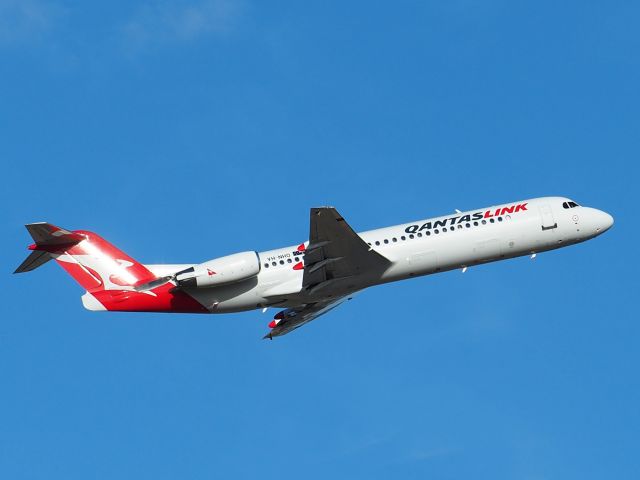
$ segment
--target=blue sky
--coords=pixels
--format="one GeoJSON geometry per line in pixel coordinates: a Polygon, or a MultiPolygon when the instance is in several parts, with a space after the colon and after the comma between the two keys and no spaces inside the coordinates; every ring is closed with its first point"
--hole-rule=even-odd
{"type": "Polygon", "coordinates": [[[0,472],[12,479],[63,478],[365,478],[632,479],[640,474],[637,296],[637,183],[639,168],[640,6],[635,2],[320,2],[316,3],[209,0],[101,3],[30,0],[0,0],[0,136],[3,288],[0,333],[0,472]],[[334,204],[355,229],[362,230],[530,197],[559,194],[607,211],[617,219],[613,229],[594,241],[527,259],[519,259],[375,288],[293,334],[269,343],[261,340],[271,316],[258,312],[221,316],[90,313],[80,306],[81,289],[53,263],[29,275],[11,276],[31,241],[22,224],[45,220],[69,228],[95,230],[143,263],[198,262],[237,251],[270,249],[306,240],[309,207],[334,204]]]}

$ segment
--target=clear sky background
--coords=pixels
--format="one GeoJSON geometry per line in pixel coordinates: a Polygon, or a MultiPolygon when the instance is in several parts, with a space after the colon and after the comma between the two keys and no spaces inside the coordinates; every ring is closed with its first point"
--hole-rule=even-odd
{"type": "Polygon", "coordinates": [[[640,421],[637,192],[640,152],[640,7],[637,2],[464,1],[412,2],[258,2],[254,0],[199,0],[151,2],[103,2],[0,0],[0,113],[2,313],[0,323],[0,477],[10,479],[338,478],[637,479],[640,475],[640,421]],[[80,305],[81,288],[52,262],[32,274],[11,275],[32,242],[23,225],[37,220],[97,232],[143,263],[199,262],[238,251],[272,249],[306,240],[310,206],[335,205],[357,231],[542,195],[564,195],[611,213],[617,221],[612,231],[582,245],[525,258],[378,287],[290,335],[271,342],[261,340],[273,313],[252,312],[221,316],[91,313],[80,305]]]}

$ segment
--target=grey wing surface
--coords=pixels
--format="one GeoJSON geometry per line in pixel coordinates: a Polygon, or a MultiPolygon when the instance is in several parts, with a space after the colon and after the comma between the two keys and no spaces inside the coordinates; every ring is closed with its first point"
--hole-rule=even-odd
{"type": "Polygon", "coordinates": [[[390,264],[389,260],[375,251],[360,237],[353,230],[335,208],[331,207],[311,208],[310,217],[310,224],[309,243],[305,252],[305,263],[303,279],[303,288],[310,294],[343,294],[358,287],[368,277],[374,277],[379,275],[387,269],[390,264]]]}
{"type": "Polygon", "coordinates": [[[354,295],[350,294],[330,301],[302,305],[284,310],[278,313],[274,319],[277,324],[264,338],[271,338],[284,335],[294,330],[328,312],[345,302],[352,299],[354,295]]]}
{"type": "Polygon", "coordinates": [[[355,232],[334,207],[311,208],[310,215],[309,245],[305,248],[302,287],[308,302],[279,312],[274,318],[274,328],[263,338],[271,338],[283,335],[313,320],[352,298],[355,292],[367,286],[368,280],[377,277],[389,267],[390,261],[375,251],[359,236],[355,232]]]}

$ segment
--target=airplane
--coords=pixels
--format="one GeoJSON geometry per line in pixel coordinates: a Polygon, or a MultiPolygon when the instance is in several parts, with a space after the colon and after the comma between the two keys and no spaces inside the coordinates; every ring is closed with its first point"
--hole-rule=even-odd
{"type": "Polygon", "coordinates": [[[583,242],[602,234],[614,225],[613,217],[604,211],[582,206],[566,197],[541,197],[462,212],[456,209],[454,214],[356,233],[334,207],[311,208],[309,239],[300,244],[262,252],[248,251],[221,257],[197,264],[141,264],[93,232],[82,230],[69,231],[45,222],[27,224],[26,228],[35,242],[28,247],[32,252],[14,273],[31,271],[53,259],[87,291],[81,298],[85,308],[92,311],[160,312],[181,313],[228,313],[275,307],[281,309],[269,324],[268,340],[286,334],[326,313],[352,298],[359,291],[376,285],[458,269],[464,273],[471,266],[523,256],[534,257],[539,253],[583,242]]]}

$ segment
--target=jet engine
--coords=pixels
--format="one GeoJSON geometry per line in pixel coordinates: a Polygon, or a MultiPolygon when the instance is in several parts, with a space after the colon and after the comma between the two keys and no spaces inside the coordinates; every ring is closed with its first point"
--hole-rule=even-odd
{"type": "Polygon", "coordinates": [[[183,287],[209,287],[232,283],[248,279],[255,276],[259,273],[261,266],[257,252],[253,251],[249,251],[218,258],[194,266],[179,272],[175,276],[175,281],[178,286],[183,287]]]}

